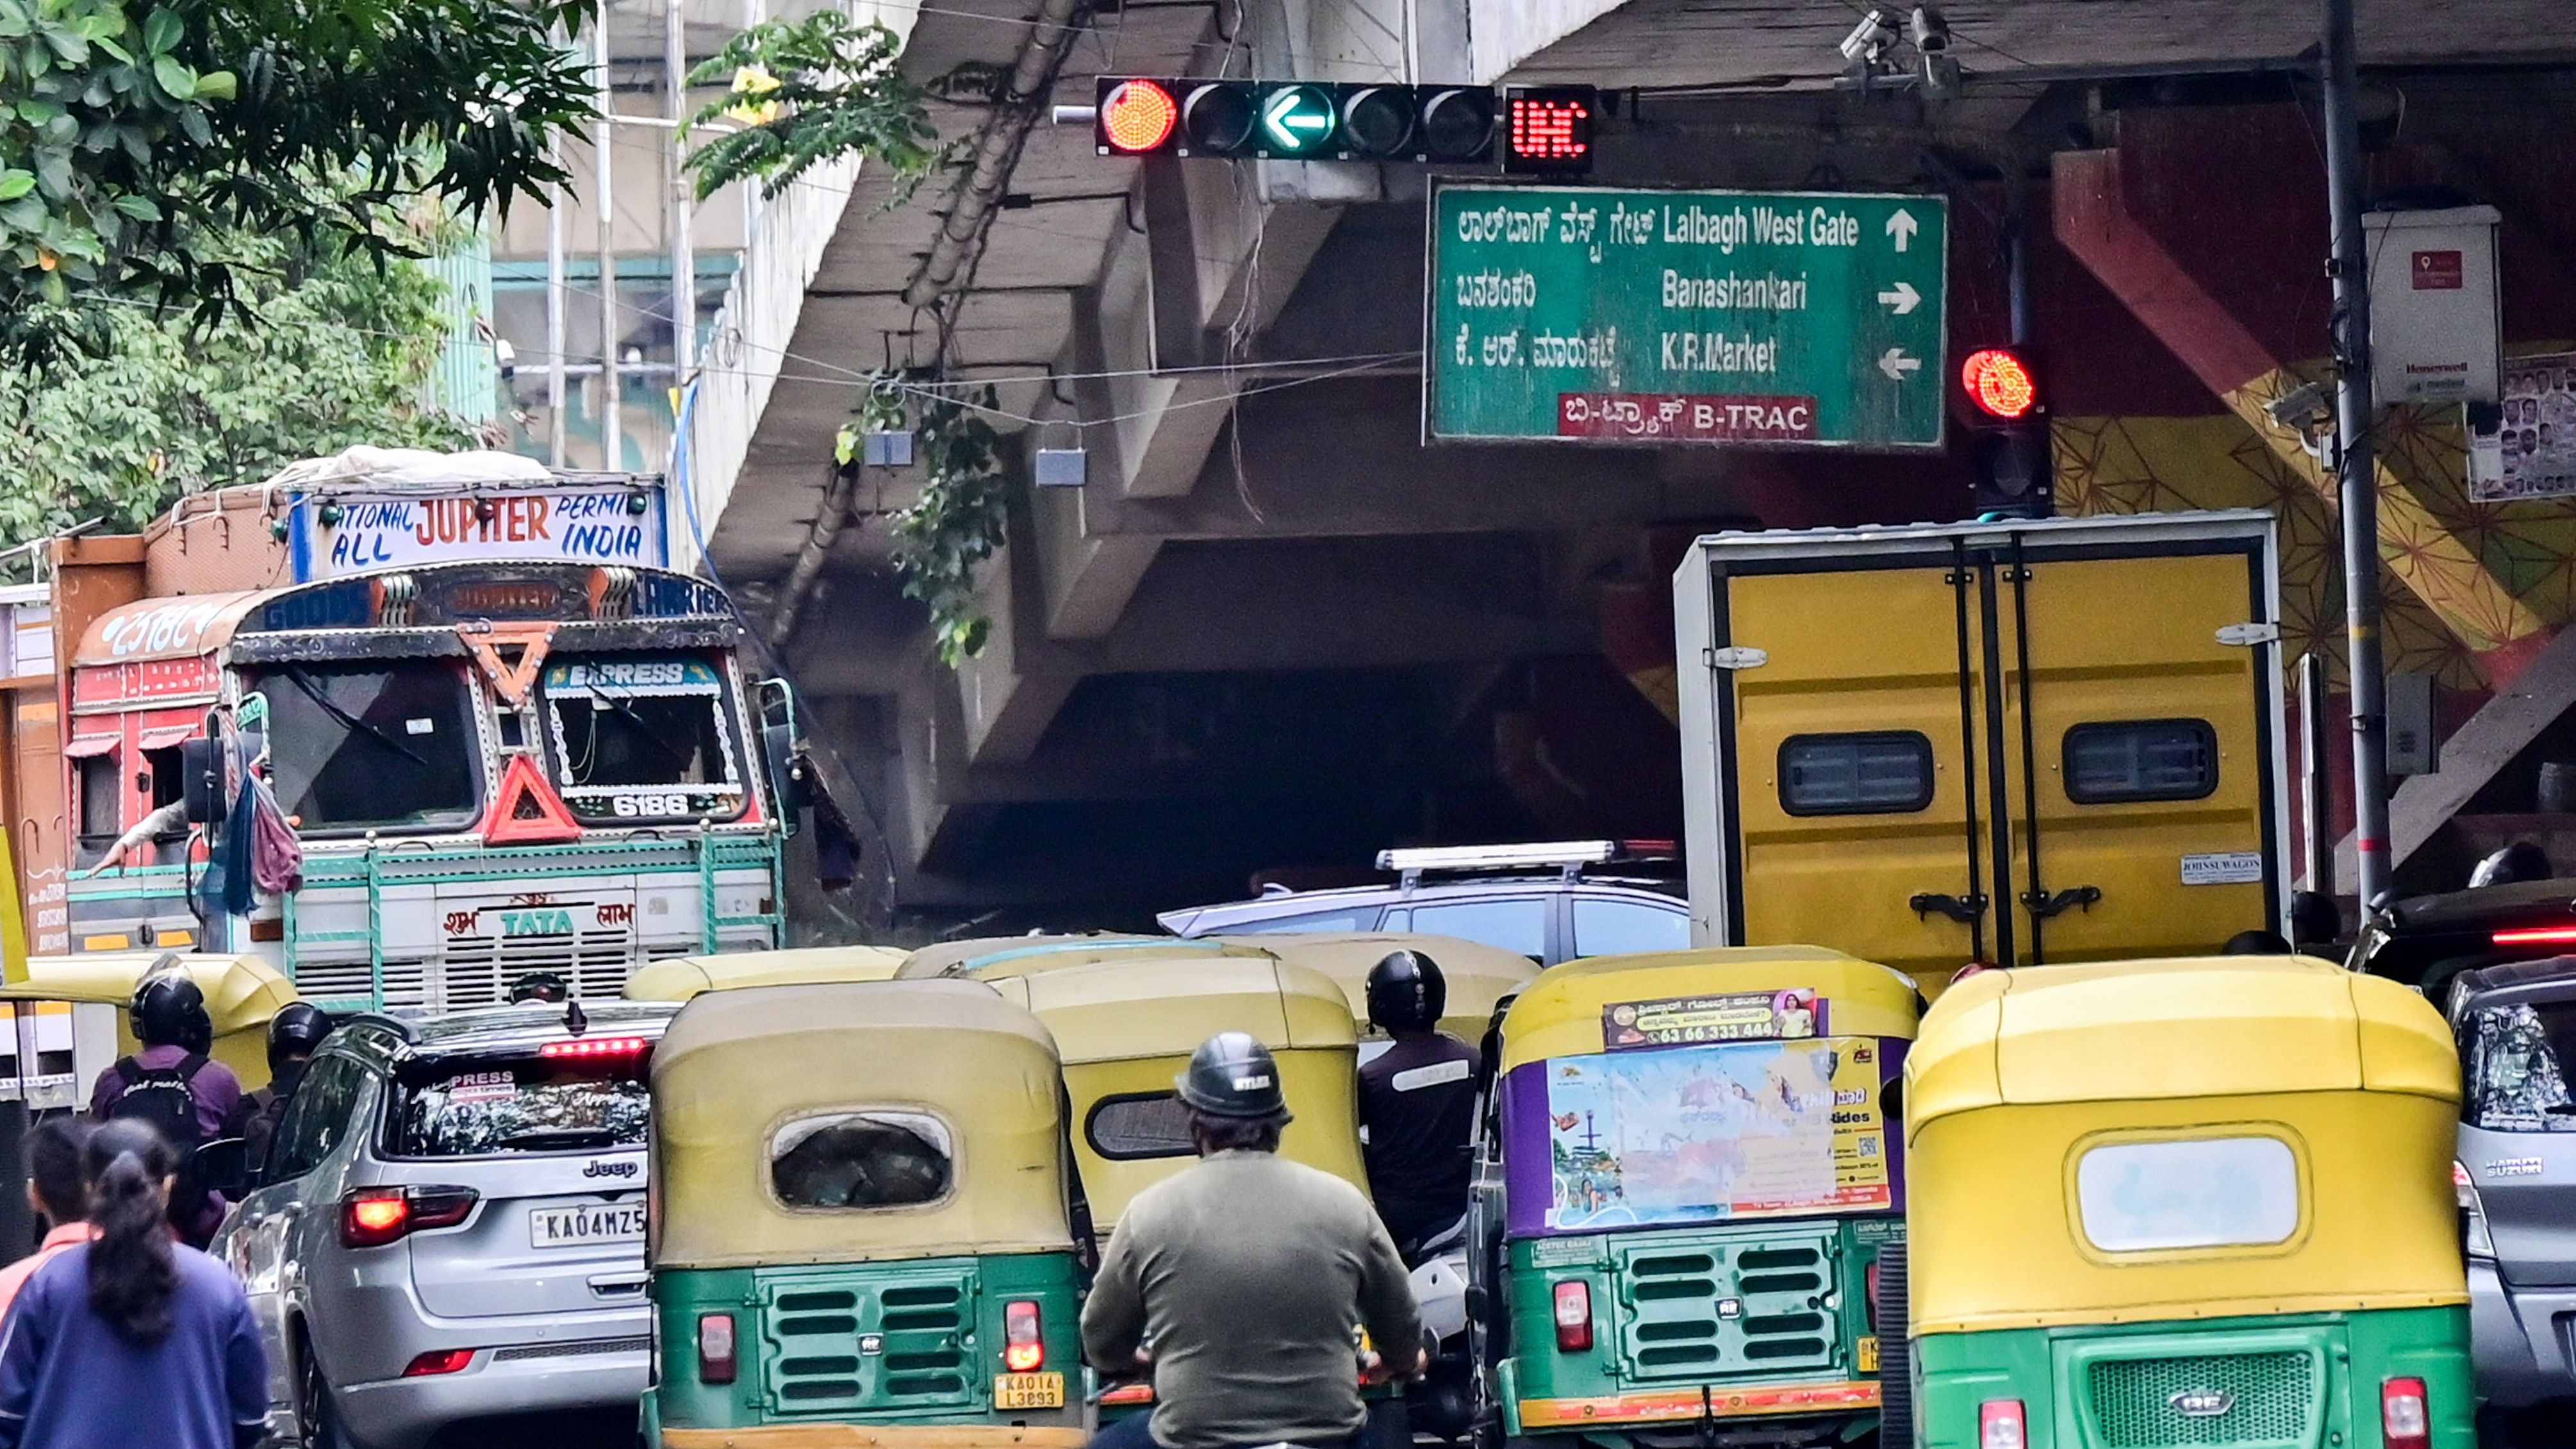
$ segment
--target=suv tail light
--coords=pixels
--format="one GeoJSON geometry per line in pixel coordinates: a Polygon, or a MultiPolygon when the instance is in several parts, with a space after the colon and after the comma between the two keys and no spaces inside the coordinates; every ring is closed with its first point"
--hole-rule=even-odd
{"type": "Polygon", "coordinates": [[[2429,1409],[2426,1384],[2422,1378],[2402,1377],[2384,1381],[2380,1397],[2384,1449],[2428,1449],[2430,1441],[2429,1409]]]}
{"type": "Polygon", "coordinates": [[[697,1342],[700,1381],[709,1384],[731,1384],[737,1376],[735,1317],[729,1313],[707,1313],[698,1317],[697,1342]]]}
{"type": "Polygon", "coordinates": [[[540,1059],[554,1060],[573,1059],[591,1059],[638,1056],[644,1054],[652,1044],[649,1039],[640,1037],[608,1037],[604,1038],[574,1038],[544,1043],[539,1050],[540,1059]]]}
{"type": "Polygon", "coordinates": [[[2494,1259],[2496,1252],[2490,1228],[2483,1214],[2482,1203],[2470,1172],[2462,1162],[2454,1161],[2452,1172],[2456,1198],[2459,1210],[2464,1255],[2471,1258],[2494,1259]]]}
{"type": "Polygon", "coordinates": [[[385,1246],[417,1231],[454,1226],[466,1221],[479,1197],[474,1189],[457,1186],[415,1186],[357,1189],[343,1197],[340,1237],[344,1247],[385,1246]]]}
{"type": "Polygon", "coordinates": [[[1979,1414],[1979,1449],[2026,1449],[2027,1441],[2024,1402],[2019,1400],[1990,1400],[1981,1404],[1979,1414]]]}
{"type": "Polygon", "coordinates": [[[1562,1352],[1578,1352],[1590,1350],[1593,1340],[1591,1306],[1588,1284],[1580,1280],[1556,1282],[1553,1289],[1553,1309],[1557,1346],[1562,1352]]]}
{"type": "Polygon", "coordinates": [[[1045,1361],[1040,1305],[1036,1301],[1019,1300],[1007,1303],[1005,1310],[1005,1345],[1003,1355],[1006,1370],[1017,1373],[1033,1372],[1043,1368],[1045,1361]]]}
{"type": "Polygon", "coordinates": [[[442,1375],[456,1373],[468,1367],[476,1350],[469,1348],[454,1349],[426,1351],[416,1356],[403,1371],[404,1377],[442,1375]]]}

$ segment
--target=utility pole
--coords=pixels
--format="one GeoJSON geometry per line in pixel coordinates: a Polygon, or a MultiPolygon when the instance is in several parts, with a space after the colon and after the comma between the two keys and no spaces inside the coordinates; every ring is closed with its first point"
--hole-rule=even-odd
{"type": "Polygon", "coordinates": [[[600,311],[602,469],[613,472],[624,469],[619,362],[619,313],[616,268],[613,184],[614,102],[608,0],[600,0],[595,9],[598,119],[594,127],[596,222],[600,311]]]}
{"type": "MultiPolygon", "coordinates": [[[[567,444],[568,360],[565,355],[567,344],[568,293],[567,282],[567,215],[572,189],[568,181],[558,181],[550,188],[548,197],[546,331],[548,359],[547,387],[549,412],[548,443],[550,466],[559,469],[566,467],[567,444]]],[[[565,160],[560,130],[547,140],[548,161],[560,170],[565,160]]]]}
{"type": "Polygon", "coordinates": [[[692,229],[693,211],[681,129],[687,118],[687,51],[683,0],[666,0],[665,19],[666,108],[671,134],[667,180],[669,188],[668,222],[671,277],[670,304],[673,332],[673,389],[686,389],[695,363],[696,294],[692,229]]]}
{"type": "Polygon", "coordinates": [[[2386,708],[2380,632],[2379,556],[2374,463],[2368,260],[2362,221],[2362,174],[2357,120],[2354,0],[2322,0],[2325,24],[2323,89],[2337,376],[2337,457],[2346,603],[2354,778],[2357,899],[2364,913],[2390,886],[2391,856],[2386,754],[2386,708]]]}

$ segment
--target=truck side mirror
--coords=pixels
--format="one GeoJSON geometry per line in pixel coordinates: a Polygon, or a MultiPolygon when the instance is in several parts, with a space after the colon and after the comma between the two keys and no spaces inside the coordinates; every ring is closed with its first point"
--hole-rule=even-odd
{"type": "Polygon", "coordinates": [[[223,743],[216,738],[195,738],[180,741],[179,750],[184,818],[191,826],[220,822],[226,811],[222,797],[223,743]]]}
{"type": "Polygon", "coordinates": [[[811,763],[796,751],[793,726],[785,724],[769,724],[762,727],[763,750],[772,788],[784,829],[792,833],[801,814],[812,805],[811,763]]]}

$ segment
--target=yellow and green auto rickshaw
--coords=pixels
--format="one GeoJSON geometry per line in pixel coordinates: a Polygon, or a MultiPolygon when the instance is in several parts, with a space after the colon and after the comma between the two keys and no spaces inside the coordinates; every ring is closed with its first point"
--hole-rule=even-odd
{"type": "Polygon", "coordinates": [[[2309,958],[2243,956],[2067,965],[1975,974],[1957,981],[1928,1012],[1904,1075],[1910,1273],[1882,1273],[1880,1319],[1888,1325],[1886,1443],[1936,1449],[2165,1449],[2169,1446],[2303,1446],[2307,1449],[2470,1449],[2475,1441],[2466,1291],[2450,1165],[2461,1097],[2457,1051],[2439,1013],[2408,988],[2309,958]]]}
{"type": "Polygon", "coordinates": [[[1879,1406],[1878,1345],[1867,1292],[1881,1254],[1901,1239],[1905,1168],[1880,1107],[1916,1032],[1920,999],[1910,978],[1878,964],[1813,947],[1775,945],[1587,958],[1546,969],[1506,1011],[1499,1066],[1479,1132],[1469,1272],[1483,1290],[1480,1435],[1653,1449],[1681,1443],[1837,1444],[1868,1434],[1879,1406]]]}
{"type": "Polygon", "coordinates": [[[1388,954],[1400,950],[1418,951],[1439,964],[1447,989],[1447,1002],[1440,1028],[1472,1044],[1479,1042],[1491,1023],[1497,1005],[1530,983],[1540,968],[1520,953],[1456,937],[1404,932],[1339,933],[1279,933],[1211,938],[1230,946],[1266,950],[1287,961],[1319,971],[1342,988],[1349,1000],[1366,1056],[1369,1037],[1385,1040],[1368,1022],[1365,987],[1369,971],[1388,954]]]}
{"type": "Polygon", "coordinates": [[[53,1085],[68,1077],[77,1089],[76,1102],[56,1101],[51,1094],[31,1092],[31,1106],[86,1105],[95,1074],[138,1047],[124,1013],[145,977],[162,972],[185,974],[202,991],[215,1036],[209,1056],[230,1066],[245,1084],[268,1081],[265,1028],[278,1009],[299,999],[292,981],[255,956],[144,950],[30,957],[24,977],[0,986],[0,1002],[12,1003],[12,1015],[35,1015],[37,1062],[22,1064],[23,1080],[53,1085]]]}
{"type": "Polygon", "coordinates": [[[817,1445],[886,1449],[1077,1449],[1086,1439],[1074,1215],[1057,1056],[1044,1026],[989,987],[970,981],[934,980],[713,990],[684,1006],[654,1050],[648,1252],[658,1329],[658,1375],[645,1400],[648,1432],[665,1449],[811,1449],[817,1445]]]}
{"type": "Polygon", "coordinates": [[[915,950],[906,957],[898,974],[905,979],[945,976],[997,977],[1111,960],[1199,958],[1214,954],[1259,955],[1259,947],[1227,947],[1216,942],[1159,935],[1139,936],[1108,933],[1066,933],[960,939],[935,943],[915,950]]]}
{"type": "Polygon", "coordinates": [[[626,1000],[684,1002],[708,991],[791,984],[833,984],[891,979],[909,954],[904,948],[862,945],[736,952],[665,959],[641,966],[628,978],[622,993],[626,1000]]]}

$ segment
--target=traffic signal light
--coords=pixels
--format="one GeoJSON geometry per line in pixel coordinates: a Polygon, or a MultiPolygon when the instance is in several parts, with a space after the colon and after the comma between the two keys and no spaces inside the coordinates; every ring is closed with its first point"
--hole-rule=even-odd
{"type": "Polygon", "coordinates": [[[1978,431],[1972,441],[1975,478],[1972,501],[1979,517],[2048,517],[2053,511],[2053,472],[2044,400],[2036,367],[2024,351],[2006,346],[1972,350],[1961,363],[1959,376],[1964,403],[1978,431]]]}
{"type": "Polygon", "coordinates": [[[1096,151],[1103,155],[1174,155],[1222,159],[1310,159],[1464,164],[1489,160],[1495,155],[1496,95],[1491,88],[1273,81],[1101,77],[1094,118],[1096,151]]]}

